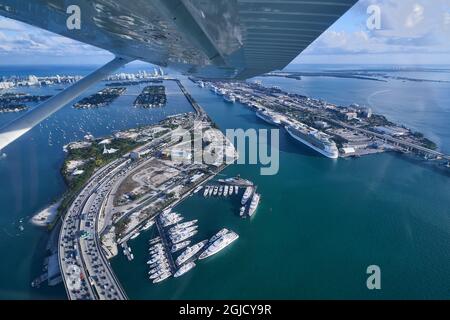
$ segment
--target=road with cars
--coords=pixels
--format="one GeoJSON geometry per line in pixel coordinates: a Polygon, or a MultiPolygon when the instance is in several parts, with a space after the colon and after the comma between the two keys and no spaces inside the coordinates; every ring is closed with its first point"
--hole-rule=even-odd
{"type": "MultiPolygon", "coordinates": [[[[113,271],[100,242],[99,232],[111,223],[111,218],[105,211],[105,205],[109,195],[116,185],[140,166],[152,160],[152,155],[176,142],[171,140],[172,134],[170,132],[134,150],[141,153],[149,151],[148,156],[134,161],[127,157],[123,157],[113,161],[95,172],[72,203],[62,222],[58,245],[58,253],[60,269],[65,289],[70,300],[123,300],[127,299],[126,293],[121,286],[113,271]],[[103,219],[100,224],[98,219],[103,219]]],[[[198,120],[204,120],[206,115],[190,96],[186,96],[196,110],[195,129],[199,124],[198,120]]],[[[189,95],[179,81],[180,87],[185,95],[189,95]]]]}

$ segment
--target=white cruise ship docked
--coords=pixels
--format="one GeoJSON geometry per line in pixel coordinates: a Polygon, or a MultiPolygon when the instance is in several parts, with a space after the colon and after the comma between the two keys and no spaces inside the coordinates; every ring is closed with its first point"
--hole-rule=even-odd
{"type": "Polygon", "coordinates": [[[281,123],[281,119],[282,119],[280,115],[276,113],[270,111],[264,110],[260,110],[256,112],[256,116],[261,119],[270,124],[275,125],[280,125],[281,123]]]}
{"type": "Polygon", "coordinates": [[[229,232],[222,236],[207,247],[207,248],[199,257],[200,260],[207,258],[217,253],[222,250],[240,237],[239,236],[238,234],[232,231],[229,232]]]}
{"type": "Polygon", "coordinates": [[[225,101],[229,103],[235,103],[236,101],[236,99],[234,95],[230,94],[226,94],[223,96],[225,101]]]}
{"type": "Polygon", "coordinates": [[[339,157],[339,152],[337,147],[335,143],[330,136],[322,132],[308,126],[299,122],[294,125],[286,126],[287,132],[295,139],[306,145],[312,149],[329,158],[336,159],[339,157]]]}

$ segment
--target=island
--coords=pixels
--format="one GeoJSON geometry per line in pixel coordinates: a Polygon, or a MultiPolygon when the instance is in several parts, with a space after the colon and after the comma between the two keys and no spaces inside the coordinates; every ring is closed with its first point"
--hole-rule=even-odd
{"type": "Polygon", "coordinates": [[[141,94],[137,97],[134,103],[134,107],[147,108],[161,107],[166,104],[167,100],[165,90],[165,86],[148,86],[143,89],[141,94]]]}
{"type": "Polygon", "coordinates": [[[0,113],[4,113],[19,112],[27,110],[29,108],[25,103],[36,103],[41,102],[47,100],[52,97],[49,95],[42,96],[36,95],[32,95],[24,93],[16,93],[9,92],[0,94],[0,113]]]}
{"type": "Polygon", "coordinates": [[[109,87],[102,90],[88,97],[84,98],[80,101],[74,104],[74,108],[79,109],[88,109],[93,108],[104,107],[110,104],[120,96],[126,91],[126,87],[109,87]]]}
{"type": "Polygon", "coordinates": [[[28,109],[28,106],[27,106],[23,104],[17,105],[11,104],[13,105],[0,105],[0,113],[11,113],[24,111],[28,109]]]}

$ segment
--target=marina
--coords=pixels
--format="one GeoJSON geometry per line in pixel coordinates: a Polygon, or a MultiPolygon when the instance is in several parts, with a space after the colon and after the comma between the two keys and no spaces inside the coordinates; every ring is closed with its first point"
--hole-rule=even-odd
{"type": "MultiPolygon", "coordinates": [[[[172,208],[167,208],[155,217],[147,222],[139,229],[127,237],[132,241],[155,225],[158,236],[154,236],[149,240],[148,257],[147,264],[149,269],[148,274],[149,279],[154,285],[172,277],[177,278],[187,273],[196,267],[195,261],[198,259],[202,260],[214,255],[238,239],[238,235],[227,228],[223,228],[207,240],[195,241],[194,239],[198,232],[198,219],[186,221],[183,215],[172,210],[172,208]]],[[[260,195],[256,193],[257,187],[249,180],[237,176],[232,178],[218,179],[216,184],[209,184],[195,188],[193,195],[203,189],[203,197],[215,196],[222,197],[236,196],[243,206],[244,211],[239,216],[244,217],[251,217],[256,210],[259,203],[260,195]],[[242,198],[239,198],[239,190],[244,190],[242,198]]],[[[134,256],[126,242],[122,243],[123,252],[129,261],[133,260],[134,256]]]]}
{"type": "Polygon", "coordinates": [[[177,278],[192,270],[196,266],[195,261],[198,259],[204,259],[222,250],[238,238],[237,234],[224,228],[209,239],[201,241],[189,246],[192,242],[192,238],[196,235],[198,226],[196,224],[199,220],[194,220],[178,223],[185,219],[179,214],[167,209],[156,218],[156,223],[158,236],[149,241],[149,260],[147,261],[149,278],[154,284],[162,282],[172,276],[177,278]],[[176,252],[177,254],[176,258],[173,257],[176,252]],[[177,253],[182,250],[182,253],[177,253]]]}
{"type": "Polygon", "coordinates": [[[242,218],[252,217],[256,211],[259,205],[261,199],[261,195],[256,192],[257,188],[254,183],[249,180],[244,179],[239,176],[225,179],[219,179],[216,181],[220,184],[209,184],[204,187],[203,197],[206,198],[213,196],[221,197],[238,196],[241,189],[241,187],[244,191],[240,199],[240,203],[239,216],[242,218]]]}

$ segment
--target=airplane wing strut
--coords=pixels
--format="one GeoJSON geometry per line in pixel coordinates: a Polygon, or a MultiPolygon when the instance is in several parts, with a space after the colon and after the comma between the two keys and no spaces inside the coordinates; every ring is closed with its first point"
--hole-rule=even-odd
{"type": "Polygon", "coordinates": [[[116,57],[116,58],[79,81],[36,107],[19,118],[13,121],[0,129],[0,150],[4,149],[8,145],[26,133],[38,124],[63,107],[81,95],[91,87],[105,78],[110,74],[133,60],[131,59],[120,57],[116,57]]]}

